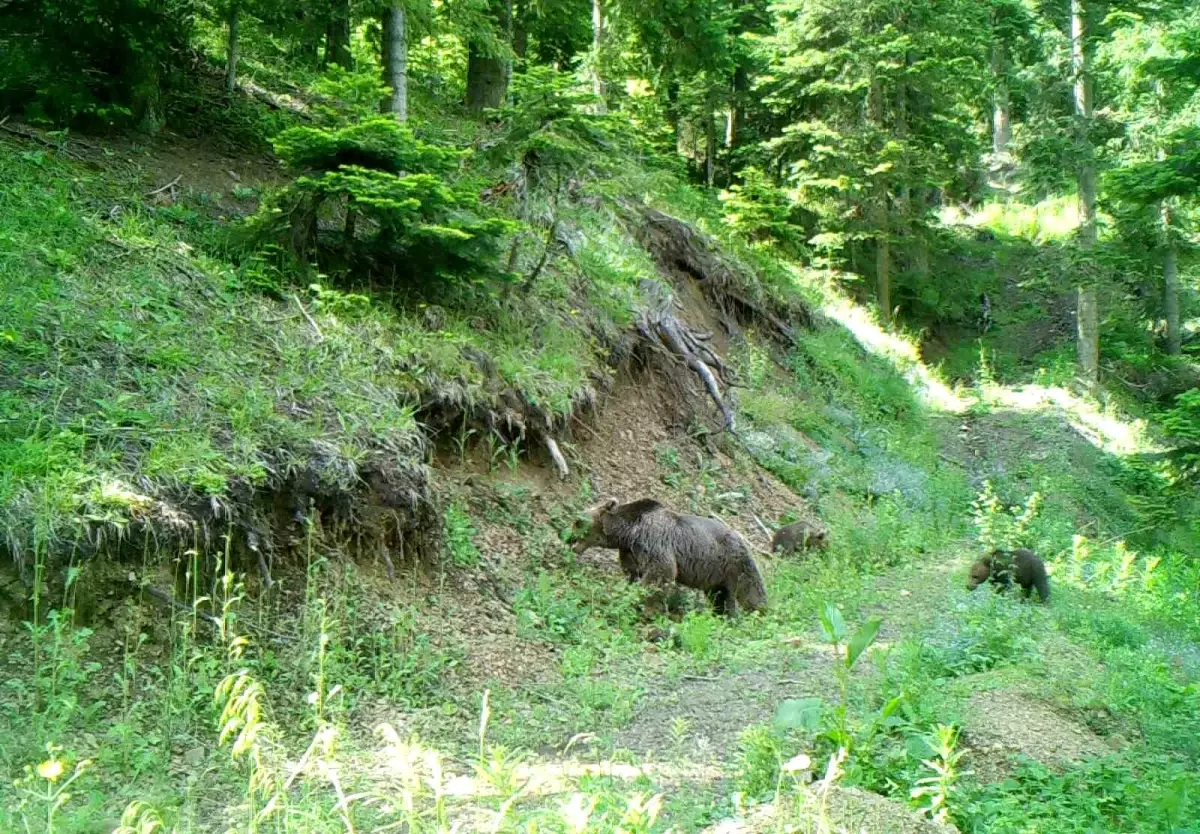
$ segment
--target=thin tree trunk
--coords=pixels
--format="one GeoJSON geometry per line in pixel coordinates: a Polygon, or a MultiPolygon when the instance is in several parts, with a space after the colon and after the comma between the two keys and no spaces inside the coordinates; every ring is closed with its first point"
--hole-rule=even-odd
{"type": "Polygon", "coordinates": [[[1006,45],[998,33],[997,19],[997,8],[992,7],[992,28],[990,52],[990,71],[993,88],[992,95],[992,156],[990,165],[993,182],[1002,190],[1007,190],[1013,169],[1010,148],[1012,138],[1010,90],[1008,80],[1008,57],[1006,45]]]}
{"type": "Polygon", "coordinates": [[[732,93],[728,119],[727,138],[728,180],[731,184],[734,178],[735,154],[741,138],[745,117],[746,98],[749,91],[749,74],[745,66],[740,63],[735,68],[732,81],[732,93]]]}
{"type": "MultiPolygon", "coordinates": [[[[874,222],[876,233],[876,294],[882,323],[886,326],[891,322],[890,263],[890,251],[887,185],[880,176],[876,183],[874,198],[874,222]]],[[[882,130],[883,125],[884,97],[882,82],[876,77],[872,77],[869,93],[869,108],[871,120],[878,129],[882,130]]]]}
{"type": "Polygon", "coordinates": [[[157,56],[144,49],[138,53],[138,58],[132,63],[128,72],[132,81],[130,86],[134,121],[139,131],[148,134],[156,134],[161,130],[164,120],[162,106],[162,94],[160,72],[157,56]]]}
{"type": "Polygon", "coordinates": [[[712,188],[715,181],[716,159],[718,146],[716,120],[709,104],[705,122],[706,140],[705,179],[707,187],[712,188]]]}
{"type": "MultiPolygon", "coordinates": [[[[514,0],[504,0],[502,8],[502,23],[505,35],[505,41],[511,49],[514,39],[514,0]]],[[[514,63],[510,56],[504,60],[504,94],[501,99],[507,96],[507,92],[511,85],[514,68],[514,63]]]]}
{"type": "Polygon", "coordinates": [[[351,13],[349,0],[336,0],[333,6],[332,12],[327,25],[326,34],[325,63],[336,65],[348,70],[353,68],[353,60],[350,45],[351,13]]]}
{"type": "Polygon", "coordinates": [[[1007,56],[1005,46],[1002,42],[993,40],[991,51],[991,71],[993,87],[992,102],[992,136],[993,148],[990,168],[994,184],[1002,191],[1007,191],[1012,177],[1013,165],[1010,149],[1012,138],[1011,113],[1011,102],[1007,74],[1007,56]]]}
{"type": "MultiPolygon", "coordinates": [[[[909,172],[903,161],[897,173],[900,181],[897,210],[898,217],[897,232],[904,237],[900,242],[902,251],[910,263],[915,262],[916,258],[913,231],[914,221],[912,210],[912,190],[909,181],[909,172]]],[[[906,84],[902,76],[896,83],[895,110],[895,134],[898,141],[902,144],[908,140],[908,97],[906,84]]]]}
{"type": "Polygon", "coordinates": [[[295,12],[295,17],[298,22],[300,33],[296,43],[290,54],[310,66],[315,65],[320,61],[320,45],[324,28],[320,19],[310,11],[299,8],[295,12]]]}
{"type": "Polygon", "coordinates": [[[231,2],[229,9],[227,23],[227,63],[225,84],[227,92],[232,95],[235,91],[237,86],[237,68],[239,61],[240,44],[239,37],[239,27],[240,7],[238,2],[231,2]]]}
{"type": "Polygon", "coordinates": [[[685,150],[681,128],[681,118],[679,110],[679,82],[673,77],[669,77],[666,81],[666,95],[667,99],[666,116],[672,128],[675,138],[675,152],[683,156],[685,150]]]}
{"type": "Polygon", "coordinates": [[[527,0],[518,0],[514,6],[513,27],[513,50],[519,64],[523,62],[527,55],[528,47],[529,29],[527,17],[528,12],[527,0]]]}
{"type": "Polygon", "coordinates": [[[1005,69],[1006,65],[1003,44],[995,43],[992,47],[991,65],[993,82],[993,113],[992,128],[993,154],[998,158],[1008,156],[1012,138],[1010,93],[1005,69]]]}
{"type": "Polygon", "coordinates": [[[1164,200],[1161,211],[1164,242],[1163,261],[1164,294],[1164,309],[1166,325],[1167,354],[1172,355],[1180,355],[1182,344],[1180,325],[1180,286],[1178,268],[1178,245],[1172,229],[1172,214],[1170,204],[1164,200]]]}
{"type": "Polygon", "coordinates": [[[406,121],[408,101],[407,88],[407,53],[406,10],[400,2],[393,2],[384,12],[382,20],[383,38],[382,48],[384,81],[390,90],[390,95],[383,101],[382,111],[390,113],[400,122],[406,121]]]}
{"type": "Polygon", "coordinates": [[[593,94],[597,97],[599,112],[603,113],[606,109],[605,94],[606,90],[601,67],[601,52],[604,45],[605,33],[605,13],[604,0],[592,0],[592,40],[591,69],[593,94]]]}
{"type": "MultiPolygon", "coordinates": [[[[1071,45],[1076,123],[1076,139],[1081,160],[1078,175],[1080,219],[1080,245],[1085,250],[1093,249],[1097,241],[1095,165],[1090,133],[1093,112],[1086,0],[1071,0],[1071,45]]],[[[1080,378],[1089,391],[1096,389],[1099,377],[1099,321],[1098,304],[1094,279],[1083,271],[1079,273],[1085,277],[1078,286],[1077,327],[1077,361],[1080,378]]]]}

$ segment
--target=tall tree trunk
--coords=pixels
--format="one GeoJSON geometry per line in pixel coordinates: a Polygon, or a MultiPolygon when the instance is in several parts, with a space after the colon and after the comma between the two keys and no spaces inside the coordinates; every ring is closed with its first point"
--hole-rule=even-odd
{"type": "MultiPolygon", "coordinates": [[[[881,322],[886,326],[891,320],[890,251],[888,204],[888,187],[880,175],[877,179],[874,191],[874,224],[876,232],[876,295],[880,313],[881,322]]],[[[873,76],[870,84],[868,105],[871,121],[877,129],[882,130],[884,115],[884,93],[881,79],[873,76]]]]}
{"type": "Polygon", "coordinates": [[[320,60],[320,47],[322,37],[326,28],[319,17],[308,10],[297,8],[295,12],[295,17],[298,23],[299,34],[289,54],[310,66],[316,65],[320,60]]]}
{"type": "MultiPolygon", "coordinates": [[[[479,113],[486,109],[499,108],[504,102],[511,77],[511,62],[505,55],[488,53],[480,41],[468,41],[468,56],[466,92],[466,105],[471,112],[479,113]]],[[[513,13],[512,0],[493,0],[490,6],[498,35],[511,43],[513,32],[513,13]]]]}
{"type": "Polygon", "coordinates": [[[605,112],[606,108],[605,95],[606,90],[601,65],[601,52],[604,45],[606,24],[604,0],[592,0],[592,34],[591,69],[593,94],[597,97],[599,112],[605,112]]]}
{"type": "MultiPolygon", "coordinates": [[[[1071,43],[1076,131],[1080,163],[1078,175],[1080,222],[1080,246],[1086,250],[1093,249],[1097,241],[1096,200],[1096,173],[1091,137],[1091,124],[1093,116],[1088,17],[1086,0],[1071,0],[1071,43]]],[[[1077,321],[1077,363],[1081,381],[1090,390],[1095,390],[1099,377],[1099,318],[1097,294],[1093,276],[1082,270],[1083,281],[1078,284],[1077,321]]]]}
{"type": "Polygon", "coordinates": [[[225,85],[228,93],[233,94],[237,86],[237,70],[240,49],[239,30],[240,4],[235,1],[230,4],[227,21],[227,63],[225,85]]]}
{"type": "Polygon", "coordinates": [[[528,0],[517,0],[514,6],[513,23],[513,33],[512,48],[519,64],[525,61],[528,50],[529,27],[528,22],[528,0]]]}
{"type": "Polygon", "coordinates": [[[1007,72],[1007,52],[1004,43],[994,39],[991,48],[991,71],[993,87],[992,100],[992,172],[995,182],[1003,189],[1007,189],[1012,173],[1012,160],[1010,150],[1012,138],[1011,113],[1011,103],[1007,72]]]}
{"type": "Polygon", "coordinates": [[[731,103],[729,110],[727,136],[728,180],[731,184],[734,178],[735,154],[741,139],[745,117],[746,99],[748,95],[750,82],[749,73],[744,64],[739,63],[733,72],[731,103]]]}
{"type": "Polygon", "coordinates": [[[381,107],[383,112],[391,113],[398,121],[403,122],[407,119],[408,94],[407,85],[407,53],[406,10],[402,3],[394,2],[383,12],[382,23],[382,49],[384,82],[391,91],[381,107]]]}
{"type": "Polygon", "coordinates": [[[993,109],[992,130],[993,154],[998,157],[1007,156],[1009,152],[1012,138],[1010,93],[1006,73],[1003,44],[995,43],[992,47],[991,65],[993,85],[993,109]]]}
{"type": "Polygon", "coordinates": [[[716,160],[718,145],[716,121],[711,105],[708,105],[705,124],[706,140],[705,173],[705,180],[707,187],[712,188],[715,182],[716,160]]]}
{"type": "Polygon", "coordinates": [[[332,7],[331,14],[327,24],[326,33],[325,63],[336,65],[348,70],[353,68],[353,59],[350,46],[351,30],[351,12],[349,0],[335,0],[332,7]]]}
{"type": "Polygon", "coordinates": [[[504,59],[485,55],[478,43],[472,42],[468,47],[467,85],[466,104],[470,111],[478,113],[486,109],[500,107],[506,95],[508,75],[504,59]]]}
{"type": "Polygon", "coordinates": [[[1171,355],[1180,355],[1182,344],[1180,325],[1180,286],[1178,268],[1178,244],[1173,231],[1173,221],[1171,207],[1169,201],[1164,201],[1161,208],[1163,243],[1164,312],[1166,321],[1166,331],[1167,353],[1171,355]]]}
{"type": "Polygon", "coordinates": [[[155,134],[160,131],[164,123],[160,69],[157,55],[148,50],[140,50],[127,71],[131,81],[130,85],[133,117],[138,131],[149,134],[155,134]]]}
{"type": "Polygon", "coordinates": [[[683,143],[681,127],[681,118],[679,110],[679,96],[680,90],[678,80],[673,77],[668,77],[666,81],[666,95],[667,99],[666,116],[674,134],[675,140],[675,149],[676,153],[683,155],[685,150],[683,143]]]}

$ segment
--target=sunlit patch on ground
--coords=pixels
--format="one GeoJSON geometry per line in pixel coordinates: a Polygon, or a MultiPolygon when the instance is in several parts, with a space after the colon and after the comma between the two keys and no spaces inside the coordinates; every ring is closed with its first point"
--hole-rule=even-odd
{"type": "Polygon", "coordinates": [[[1114,454],[1122,455],[1161,450],[1148,436],[1145,420],[1129,419],[1099,406],[1095,401],[1081,397],[1061,387],[1050,387],[1030,384],[1017,387],[987,386],[983,389],[984,400],[996,406],[1023,411],[1056,411],[1087,441],[1101,450],[1114,454]]]}

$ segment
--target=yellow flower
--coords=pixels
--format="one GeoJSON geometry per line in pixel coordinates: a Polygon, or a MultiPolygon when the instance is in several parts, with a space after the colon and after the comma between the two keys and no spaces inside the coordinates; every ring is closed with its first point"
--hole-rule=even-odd
{"type": "Polygon", "coordinates": [[[64,768],[62,762],[56,759],[52,759],[43,762],[37,766],[37,774],[42,778],[52,782],[56,781],[63,774],[64,768]]]}

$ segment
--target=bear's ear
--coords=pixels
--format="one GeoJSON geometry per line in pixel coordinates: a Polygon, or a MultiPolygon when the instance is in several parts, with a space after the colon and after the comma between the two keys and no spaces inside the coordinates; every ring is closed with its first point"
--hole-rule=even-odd
{"type": "Polygon", "coordinates": [[[588,508],[585,512],[585,515],[594,519],[611,512],[618,504],[617,498],[609,497],[588,508]]]}

